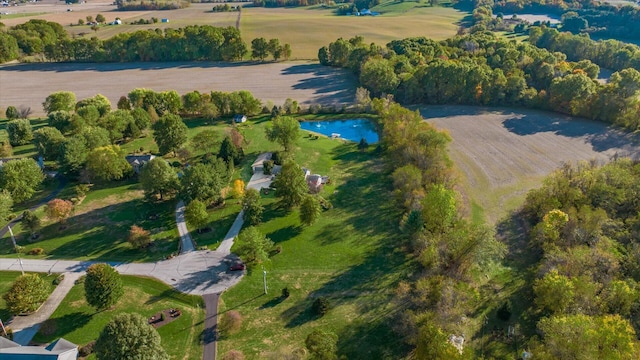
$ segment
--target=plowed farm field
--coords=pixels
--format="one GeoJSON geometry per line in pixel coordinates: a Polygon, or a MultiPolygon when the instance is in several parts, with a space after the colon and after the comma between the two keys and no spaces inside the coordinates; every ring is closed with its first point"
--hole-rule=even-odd
{"type": "Polygon", "coordinates": [[[540,185],[544,177],[564,164],[586,161],[606,162],[615,157],[630,157],[636,159],[640,157],[640,139],[636,136],[611,127],[603,123],[546,112],[526,109],[488,108],[457,106],[430,106],[419,109],[423,117],[440,129],[446,129],[453,139],[450,149],[450,155],[458,170],[468,197],[484,210],[488,221],[496,222],[510,210],[520,205],[527,191],[540,185]]]}

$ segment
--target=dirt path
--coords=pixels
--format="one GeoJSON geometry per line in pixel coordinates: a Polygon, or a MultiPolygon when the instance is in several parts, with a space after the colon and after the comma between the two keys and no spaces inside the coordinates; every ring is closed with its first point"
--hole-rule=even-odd
{"type": "Polygon", "coordinates": [[[264,103],[270,101],[279,106],[288,98],[296,100],[302,105],[316,104],[335,105],[350,104],[354,101],[356,85],[355,77],[346,70],[322,66],[316,63],[296,61],[296,62],[258,63],[251,62],[229,63],[195,62],[80,64],[64,63],[20,64],[0,66],[0,108],[23,105],[30,106],[35,116],[44,116],[42,104],[47,96],[53,92],[65,90],[74,92],[78,99],[92,97],[99,93],[109,98],[114,109],[121,96],[125,96],[134,88],[148,88],[157,91],[176,90],[180,95],[195,90],[202,92],[247,90],[264,103]]]}

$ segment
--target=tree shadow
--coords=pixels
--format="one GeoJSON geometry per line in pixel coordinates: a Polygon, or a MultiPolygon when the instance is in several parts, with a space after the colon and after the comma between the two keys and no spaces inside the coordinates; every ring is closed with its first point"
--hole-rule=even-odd
{"type": "Polygon", "coordinates": [[[311,309],[311,302],[308,300],[303,300],[298,302],[281,313],[280,316],[283,320],[287,321],[284,328],[293,328],[298,327],[308,322],[316,320],[321,317],[314,313],[311,309]]]}
{"type": "Polygon", "coordinates": [[[88,324],[93,315],[82,312],[73,312],[57,318],[51,318],[45,322],[38,332],[37,336],[38,342],[50,342],[57,338],[64,337],[71,332],[81,328],[88,324]]]}
{"type": "Polygon", "coordinates": [[[275,244],[288,240],[297,236],[303,232],[303,228],[296,226],[291,225],[286,227],[279,229],[271,233],[266,234],[267,237],[272,240],[275,244]]]}
{"type": "Polygon", "coordinates": [[[265,309],[272,308],[282,303],[287,299],[281,296],[279,296],[274,298],[262,304],[262,305],[258,308],[262,310],[265,309]]]}
{"type": "Polygon", "coordinates": [[[280,201],[276,201],[266,205],[264,208],[262,223],[266,223],[272,220],[286,216],[288,213],[290,211],[281,205],[280,201]]]}

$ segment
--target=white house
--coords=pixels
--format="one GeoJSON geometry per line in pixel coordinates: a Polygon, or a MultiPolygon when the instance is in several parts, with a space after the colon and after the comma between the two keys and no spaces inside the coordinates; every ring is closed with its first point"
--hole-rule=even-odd
{"type": "Polygon", "coordinates": [[[58,339],[45,347],[35,346],[23,346],[3,337],[0,337],[0,359],[5,360],[30,360],[34,359],[43,360],[75,360],[78,356],[78,346],[62,338],[58,339]]]}

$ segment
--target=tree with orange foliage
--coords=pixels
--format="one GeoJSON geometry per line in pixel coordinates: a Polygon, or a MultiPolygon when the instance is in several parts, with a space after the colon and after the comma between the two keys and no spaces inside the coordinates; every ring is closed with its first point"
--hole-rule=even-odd
{"type": "Polygon", "coordinates": [[[67,218],[71,215],[73,209],[73,205],[70,201],[56,198],[52,200],[47,203],[46,212],[48,217],[59,221],[63,224],[65,223],[67,218]]]}
{"type": "Polygon", "coordinates": [[[244,195],[245,191],[245,185],[244,181],[240,179],[236,179],[233,183],[232,194],[233,198],[237,199],[241,199],[244,195]]]}
{"type": "Polygon", "coordinates": [[[137,225],[132,225],[129,232],[128,241],[133,247],[139,249],[148,246],[151,242],[150,232],[137,225]]]}

